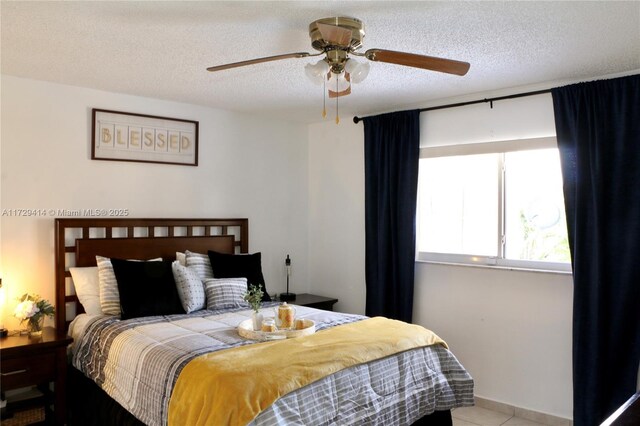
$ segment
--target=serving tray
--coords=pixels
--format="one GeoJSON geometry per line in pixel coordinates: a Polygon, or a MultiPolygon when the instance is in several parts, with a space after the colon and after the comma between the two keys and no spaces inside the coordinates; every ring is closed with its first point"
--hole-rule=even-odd
{"type": "Polygon", "coordinates": [[[240,336],[252,340],[276,340],[281,339],[294,338],[308,335],[316,333],[314,320],[302,319],[304,328],[300,329],[284,330],[278,330],[274,332],[254,331],[253,328],[253,323],[252,319],[247,319],[240,323],[237,330],[240,336]]]}

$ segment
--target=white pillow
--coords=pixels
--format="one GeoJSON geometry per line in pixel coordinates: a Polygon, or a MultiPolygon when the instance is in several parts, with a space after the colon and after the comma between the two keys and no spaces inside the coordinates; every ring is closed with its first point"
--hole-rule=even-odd
{"type": "MultiPolygon", "coordinates": [[[[100,256],[96,256],[96,260],[98,269],[100,305],[101,305],[102,313],[106,315],[120,316],[121,311],[120,304],[120,298],[115,273],[110,258],[100,256]]],[[[162,261],[162,258],[156,258],[155,259],[151,259],[148,261],[162,261]]]]}
{"type": "Polygon", "coordinates": [[[176,259],[182,266],[186,266],[186,254],[182,252],[176,252],[176,259]]]}
{"type": "Polygon", "coordinates": [[[249,305],[244,300],[244,295],[247,291],[247,278],[224,278],[214,279],[206,279],[204,282],[207,301],[207,310],[213,310],[226,308],[245,307],[249,305]]]}
{"type": "Polygon", "coordinates": [[[69,270],[71,274],[76,294],[86,313],[92,315],[102,315],[100,300],[98,267],[70,267],[69,270]]]}
{"type": "Polygon", "coordinates": [[[202,281],[209,279],[214,278],[213,272],[208,254],[203,254],[191,252],[187,250],[185,253],[186,258],[185,263],[186,266],[194,269],[202,281]]]}
{"type": "Polygon", "coordinates": [[[204,309],[206,302],[204,286],[196,272],[191,268],[181,265],[178,259],[172,263],[172,270],[178,293],[183,307],[186,313],[190,313],[199,310],[204,309]]]}

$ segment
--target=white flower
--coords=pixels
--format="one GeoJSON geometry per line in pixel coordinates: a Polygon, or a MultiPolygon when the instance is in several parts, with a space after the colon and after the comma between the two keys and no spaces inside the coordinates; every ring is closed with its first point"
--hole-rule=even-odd
{"type": "Polygon", "coordinates": [[[29,300],[25,300],[17,305],[14,311],[14,316],[22,321],[26,319],[30,318],[36,314],[40,311],[35,301],[29,300]]]}

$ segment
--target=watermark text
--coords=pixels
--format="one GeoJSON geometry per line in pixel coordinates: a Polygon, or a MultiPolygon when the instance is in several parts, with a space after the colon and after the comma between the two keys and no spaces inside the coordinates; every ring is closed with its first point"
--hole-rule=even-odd
{"type": "Polygon", "coordinates": [[[87,208],[75,209],[53,208],[9,208],[7,209],[2,209],[1,214],[2,217],[126,217],[130,215],[130,210],[125,208],[87,208]]]}

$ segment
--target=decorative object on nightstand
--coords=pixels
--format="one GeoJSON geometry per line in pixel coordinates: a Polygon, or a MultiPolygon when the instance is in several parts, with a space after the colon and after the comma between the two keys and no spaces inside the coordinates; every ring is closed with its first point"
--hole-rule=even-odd
{"type": "Polygon", "coordinates": [[[20,302],[16,307],[14,311],[14,316],[19,319],[21,324],[26,321],[27,323],[27,331],[30,336],[35,337],[41,336],[44,322],[45,316],[53,317],[56,309],[46,300],[35,294],[26,293],[18,299],[20,302]]]}
{"type": "Polygon", "coordinates": [[[296,300],[296,294],[289,291],[289,284],[291,272],[291,260],[288,254],[285,260],[286,274],[287,291],[285,293],[281,293],[279,297],[280,301],[291,301],[296,300]]]}
{"type": "MultiPolygon", "coordinates": [[[[39,339],[33,339],[25,335],[19,335],[0,338],[0,357],[2,361],[0,368],[1,381],[0,385],[2,392],[9,390],[33,386],[37,386],[43,395],[31,401],[21,401],[19,405],[44,405],[47,419],[47,424],[65,425],[66,421],[66,392],[67,346],[74,340],[63,333],[58,333],[53,327],[45,327],[39,339]],[[49,382],[54,382],[54,391],[50,391],[49,382]],[[48,408],[53,401],[54,413],[48,408]]],[[[12,406],[10,401],[6,408],[11,412],[12,406]]]]}

